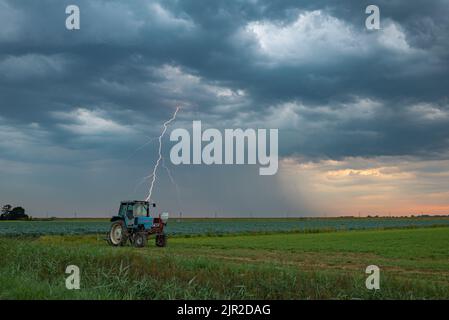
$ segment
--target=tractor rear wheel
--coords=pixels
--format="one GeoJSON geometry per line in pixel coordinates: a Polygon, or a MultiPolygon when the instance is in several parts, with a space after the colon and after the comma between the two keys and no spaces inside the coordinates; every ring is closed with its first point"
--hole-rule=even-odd
{"type": "Polygon", "coordinates": [[[160,234],[156,235],[156,246],[161,247],[165,247],[167,243],[167,235],[165,234],[160,234]]]}
{"type": "Polygon", "coordinates": [[[128,239],[127,235],[127,231],[124,222],[121,220],[117,220],[112,223],[108,237],[108,241],[110,245],[117,246],[124,246],[126,243],[128,239]]]}
{"type": "Polygon", "coordinates": [[[147,242],[147,237],[146,233],[142,232],[139,232],[135,234],[133,242],[134,246],[137,247],[142,248],[140,247],[145,247],[145,246],[147,242]]]}

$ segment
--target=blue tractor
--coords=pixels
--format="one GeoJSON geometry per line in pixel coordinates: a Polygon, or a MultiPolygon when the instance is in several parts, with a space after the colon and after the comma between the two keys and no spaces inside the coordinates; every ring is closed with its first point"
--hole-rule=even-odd
{"type": "Polygon", "coordinates": [[[156,246],[161,247],[165,247],[167,242],[167,237],[164,231],[168,218],[168,213],[164,213],[156,217],[150,213],[150,207],[155,209],[156,205],[147,201],[122,201],[119,210],[118,215],[111,218],[111,225],[107,240],[110,245],[115,246],[125,246],[129,240],[132,245],[136,247],[144,247],[147,243],[149,236],[155,234],[156,236],[156,246]]]}

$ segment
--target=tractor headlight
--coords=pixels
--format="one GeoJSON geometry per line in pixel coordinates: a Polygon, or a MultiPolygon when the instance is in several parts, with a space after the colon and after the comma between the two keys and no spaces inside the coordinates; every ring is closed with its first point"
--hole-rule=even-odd
{"type": "Polygon", "coordinates": [[[163,223],[167,223],[169,217],[169,213],[167,212],[163,212],[161,215],[161,219],[163,223]]]}

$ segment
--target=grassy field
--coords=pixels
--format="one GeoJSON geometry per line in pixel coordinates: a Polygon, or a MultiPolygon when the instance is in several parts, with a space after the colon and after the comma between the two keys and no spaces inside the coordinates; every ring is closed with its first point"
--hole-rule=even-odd
{"type": "Polygon", "coordinates": [[[350,231],[318,233],[288,233],[265,235],[233,235],[214,237],[171,238],[167,248],[157,248],[151,239],[148,247],[141,249],[130,247],[113,248],[108,246],[101,236],[88,235],[24,237],[20,238],[4,237],[0,239],[0,299],[18,298],[23,299],[62,299],[66,298],[87,299],[247,299],[449,299],[449,227],[430,228],[350,231]],[[81,289],[70,291],[65,288],[65,267],[71,264],[79,265],[81,272],[81,289]],[[381,289],[376,291],[367,290],[365,286],[365,268],[372,264],[379,266],[381,271],[381,289]]]}

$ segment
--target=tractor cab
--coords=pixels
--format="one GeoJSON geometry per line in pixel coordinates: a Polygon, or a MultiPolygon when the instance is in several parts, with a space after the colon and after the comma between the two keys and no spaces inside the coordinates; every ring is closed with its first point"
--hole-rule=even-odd
{"type": "Polygon", "coordinates": [[[148,201],[122,201],[119,210],[118,217],[122,218],[128,228],[138,227],[139,225],[144,227],[145,229],[150,228],[153,222],[153,218],[154,214],[150,212],[150,207],[154,208],[156,206],[155,202],[150,204],[148,201]]]}

